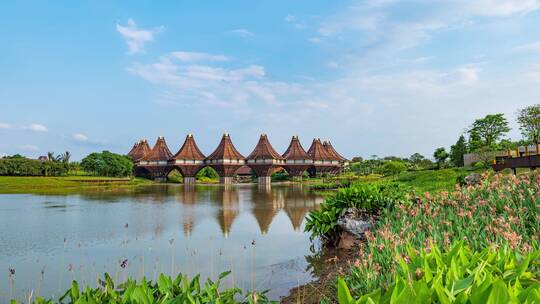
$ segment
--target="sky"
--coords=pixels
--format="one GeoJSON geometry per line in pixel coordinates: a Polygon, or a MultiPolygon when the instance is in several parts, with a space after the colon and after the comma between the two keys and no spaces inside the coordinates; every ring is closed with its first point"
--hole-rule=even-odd
{"type": "Polygon", "coordinates": [[[22,154],[31,157],[69,150],[77,160],[92,152],[106,150],[126,154],[138,139],[147,138],[152,145],[158,136],[164,135],[173,153],[177,151],[188,133],[193,133],[202,152],[209,155],[217,145],[223,133],[228,132],[240,152],[248,156],[262,133],[266,133],[277,151],[284,152],[292,135],[298,135],[306,150],[314,137],[331,140],[335,148],[346,157],[380,155],[409,156],[417,151],[429,157],[437,147],[450,147],[475,119],[493,113],[504,113],[512,128],[509,137],[516,140],[522,138],[514,118],[517,109],[540,102],[540,0],[459,0],[269,1],[26,1],[4,0],[0,5],[0,155],[22,154]]]}

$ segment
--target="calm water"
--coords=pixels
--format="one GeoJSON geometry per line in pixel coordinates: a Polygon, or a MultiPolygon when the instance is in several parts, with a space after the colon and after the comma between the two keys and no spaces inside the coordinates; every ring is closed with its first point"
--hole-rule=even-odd
{"type": "Polygon", "coordinates": [[[314,195],[300,185],[275,185],[270,189],[259,189],[257,185],[213,186],[199,186],[191,187],[165,185],[145,188],[129,193],[86,194],[62,196],[20,195],[0,195],[0,303],[7,302],[10,295],[22,299],[30,293],[45,297],[59,297],[69,286],[72,279],[94,286],[98,275],[108,272],[120,282],[128,276],[154,278],[160,273],[173,274],[180,272],[192,275],[197,273],[216,278],[221,271],[232,270],[233,274],[225,279],[223,285],[262,290],[271,288],[271,297],[275,299],[287,294],[289,289],[312,279],[312,274],[307,270],[311,253],[308,235],[303,232],[303,220],[307,212],[322,203],[322,198],[314,195]],[[15,275],[10,277],[9,268],[15,269],[15,275]],[[120,267],[124,259],[126,268],[120,267]]]}

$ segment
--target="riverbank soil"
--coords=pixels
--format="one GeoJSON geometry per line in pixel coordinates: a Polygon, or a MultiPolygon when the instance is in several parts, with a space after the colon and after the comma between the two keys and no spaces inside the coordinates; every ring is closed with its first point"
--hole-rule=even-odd
{"type": "Polygon", "coordinates": [[[281,299],[281,303],[288,304],[319,304],[321,300],[325,299],[329,303],[337,303],[336,299],[337,293],[336,282],[337,276],[344,276],[359,256],[359,247],[360,241],[347,233],[343,233],[338,247],[332,248],[325,248],[315,255],[307,258],[311,265],[312,271],[318,280],[293,288],[288,296],[281,299]]]}

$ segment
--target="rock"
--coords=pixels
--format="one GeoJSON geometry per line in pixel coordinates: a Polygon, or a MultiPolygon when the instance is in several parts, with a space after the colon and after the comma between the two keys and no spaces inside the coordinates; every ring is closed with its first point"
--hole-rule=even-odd
{"type": "Polygon", "coordinates": [[[481,183],[482,179],[481,175],[477,173],[472,173],[464,178],[464,181],[467,186],[471,186],[478,185],[481,183]]]}
{"type": "Polygon", "coordinates": [[[343,213],[338,219],[337,224],[345,231],[349,233],[357,238],[364,238],[364,233],[372,227],[372,223],[370,221],[364,220],[360,218],[360,212],[355,208],[347,208],[343,213]]]}

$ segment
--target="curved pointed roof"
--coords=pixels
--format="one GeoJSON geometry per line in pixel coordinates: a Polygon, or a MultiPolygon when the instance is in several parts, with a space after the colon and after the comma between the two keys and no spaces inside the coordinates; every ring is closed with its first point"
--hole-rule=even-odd
{"type": "Polygon", "coordinates": [[[322,144],[319,138],[314,138],[312,144],[308,150],[307,153],[311,158],[312,159],[316,161],[327,160],[332,160],[333,157],[328,153],[322,144]]]}
{"type": "Polygon", "coordinates": [[[172,159],[179,160],[204,160],[205,158],[204,154],[201,152],[196,143],[192,134],[187,134],[186,138],[184,143],[180,149],[172,158],[172,159]]]}
{"type": "Polygon", "coordinates": [[[247,159],[272,159],[283,160],[283,157],[274,149],[270,143],[266,134],[261,134],[260,138],[256,146],[249,156],[248,155],[247,159]]]}
{"type": "Polygon", "coordinates": [[[302,146],[299,140],[298,136],[293,136],[292,138],[289,146],[283,155],[283,157],[287,160],[298,160],[311,159],[302,146]]]}
{"type": "Polygon", "coordinates": [[[333,147],[330,141],[324,141],[323,146],[326,150],[335,160],[342,161],[347,161],[347,159],[340,155],[333,147]]]}
{"type": "Polygon", "coordinates": [[[154,146],[147,155],[146,155],[140,160],[149,161],[164,161],[168,160],[172,157],[172,153],[170,151],[167,145],[164,137],[158,137],[158,138],[155,145],[154,146]]]}
{"type": "Polygon", "coordinates": [[[132,148],[127,154],[127,156],[132,157],[133,154],[137,149],[140,142],[136,142],[132,148]]]}
{"type": "Polygon", "coordinates": [[[151,150],[146,139],[141,139],[136,145],[132,151],[129,152],[132,154],[127,154],[135,161],[139,160],[146,156],[151,150]]]}
{"type": "Polygon", "coordinates": [[[229,159],[234,159],[245,160],[244,156],[238,152],[234,146],[228,133],[225,133],[222,138],[220,143],[213,153],[209,155],[206,159],[210,160],[229,159]]]}

